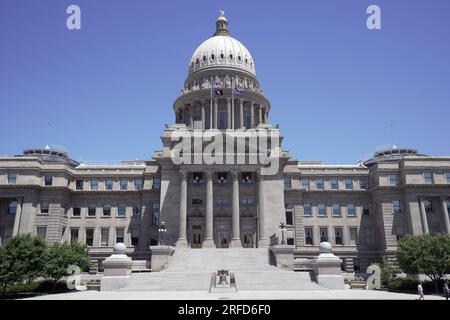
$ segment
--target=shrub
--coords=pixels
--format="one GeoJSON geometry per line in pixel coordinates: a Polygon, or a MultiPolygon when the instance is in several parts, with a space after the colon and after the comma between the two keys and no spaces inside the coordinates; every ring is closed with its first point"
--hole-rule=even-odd
{"type": "MultiPolygon", "coordinates": [[[[388,282],[388,287],[389,291],[397,292],[401,292],[416,293],[417,291],[417,287],[420,281],[415,279],[407,278],[393,278],[388,282]]],[[[422,281],[422,286],[425,293],[435,293],[435,285],[433,281],[422,281]]],[[[441,286],[442,288],[443,283],[442,281],[441,286]]]]}

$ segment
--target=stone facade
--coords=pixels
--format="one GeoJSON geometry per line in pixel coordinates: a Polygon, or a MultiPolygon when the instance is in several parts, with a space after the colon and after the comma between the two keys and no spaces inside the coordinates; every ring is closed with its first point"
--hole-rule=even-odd
{"type": "MultiPolygon", "coordinates": [[[[254,133],[279,134],[280,130],[269,123],[270,102],[264,95],[256,76],[253,59],[245,47],[229,35],[226,18],[222,14],[218,19],[216,33],[196,50],[190,62],[189,74],[182,91],[174,103],[175,124],[166,127],[161,138],[163,147],[152,156],[151,160],[127,161],[113,165],[89,165],[73,161],[66,152],[48,147],[25,150],[23,154],[11,157],[0,157],[0,243],[4,243],[15,234],[40,234],[50,243],[61,241],[79,241],[89,244],[91,257],[100,261],[111,255],[115,242],[123,242],[134,260],[151,261],[150,247],[161,244],[179,247],[233,247],[258,248],[281,245],[280,223],[286,224],[286,246],[292,246],[295,258],[311,258],[319,253],[319,243],[326,241],[332,244],[336,255],[343,260],[343,267],[346,271],[363,270],[370,263],[384,258],[393,259],[398,239],[407,234],[450,232],[448,211],[450,191],[450,157],[425,156],[410,148],[389,148],[375,152],[373,156],[354,165],[327,165],[317,162],[294,160],[286,150],[278,154],[279,167],[272,175],[262,175],[263,165],[254,163],[224,164],[188,163],[176,164],[173,160],[174,144],[172,138],[174,133],[183,134],[212,130],[225,139],[236,132],[249,139],[254,133]],[[165,222],[165,232],[160,232],[161,221],[165,222]],[[221,37],[227,41],[217,41],[221,37]]],[[[250,140],[246,140],[245,151],[251,153],[250,140]]],[[[186,153],[196,154],[195,149],[186,153]]]]}

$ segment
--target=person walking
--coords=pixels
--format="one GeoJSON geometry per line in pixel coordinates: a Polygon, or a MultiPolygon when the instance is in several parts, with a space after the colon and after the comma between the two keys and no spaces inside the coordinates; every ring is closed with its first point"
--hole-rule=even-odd
{"type": "Polygon", "coordinates": [[[444,284],[443,289],[446,300],[447,302],[450,294],[449,284],[447,279],[444,284]]]}
{"type": "Polygon", "coordinates": [[[417,287],[417,292],[419,296],[417,300],[424,300],[424,295],[423,291],[422,282],[419,282],[418,286],[417,287]]]}

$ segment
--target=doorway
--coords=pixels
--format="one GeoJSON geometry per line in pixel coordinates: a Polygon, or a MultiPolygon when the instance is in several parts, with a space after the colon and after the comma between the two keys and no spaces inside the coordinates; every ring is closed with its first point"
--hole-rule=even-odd
{"type": "Polygon", "coordinates": [[[192,225],[191,240],[191,248],[201,248],[202,246],[202,226],[200,225],[192,225]]]}
{"type": "Polygon", "coordinates": [[[254,233],[251,231],[244,231],[243,238],[243,247],[246,248],[253,248],[254,246],[254,233]]]}
{"type": "Polygon", "coordinates": [[[228,248],[229,246],[229,232],[227,231],[219,230],[218,232],[217,230],[217,235],[218,239],[217,248],[228,248]]]}

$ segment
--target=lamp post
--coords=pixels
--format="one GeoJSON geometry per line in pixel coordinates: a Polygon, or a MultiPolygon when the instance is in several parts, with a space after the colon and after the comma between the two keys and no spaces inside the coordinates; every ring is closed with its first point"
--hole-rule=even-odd
{"type": "Polygon", "coordinates": [[[282,235],[282,239],[281,244],[285,245],[285,234],[287,229],[285,223],[283,222],[281,222],[279,226],[279,228],[281,231],[282,235]]]}
{"type": "Polygon", "coordinates": [[[165,233],[167,230],[165,224],[164,220],[163,222],[162,220],[158,229],[158,245],[161,245],[161,233],[165,233]]]}

